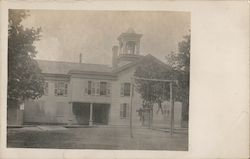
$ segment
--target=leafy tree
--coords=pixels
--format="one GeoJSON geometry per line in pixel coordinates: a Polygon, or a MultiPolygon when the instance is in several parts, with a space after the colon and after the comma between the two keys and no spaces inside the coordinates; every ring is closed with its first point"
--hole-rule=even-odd
{"type": "Polygon", "coordinates": [[[182,115],[183,120],[188,120],[189,102],[189,88],[190,68],[190,34],[185,36],[184,36],[182,41],[178,43],[178,53],[176,53],[172,52],[170,55],[166,56],[167,61],[167,65],[171,67],[175,72],[179,72],[176,74],[176,78],[178,81],[178,88],[176,91],[176,96],[175,94],[176,100],[177,100],[182,102],[183,106],[182,112],[183,116],[182,115]]]}
{"type": "Polygon", "coordinates": [[[7,97],[9,102],[18,102],[17,104],[24,101],[28,99],[33,99],[41,97],[43,94],[44,80],[37,62],[34,59],[37,53],[36,49],[34,45],[34,42],[39,40],[41,28],[36,29],[32,28],[26,28],[21,24],[24,19],[28,16],[28,11],[22,10],[9,10],[9,18],[8,23],[9,21],[8,32],[8,93],[7,97]]]}
{"type": "Polygon", "coordinates": [[[180,42],[178,44],[178,53],[170,52],[172,53],[167,56],[166,57],[167,61],[167,65],[174,69],[175,70],[184,72],[189,73],[190,67],[190,35],[187,35],[183,37],[184,39],[180,42]]]}
{"type": "MultiPolygon", "coordinates": [[[[184,36],[182,41],[178,43],[178,53],[172,53],[166,57],[167,61],[167,68],[165,64],[160,64],[154,60],[146,59],[139,65],[137,67],[134,75],[138,77],[149,78],[175,80],[179,81],[173,85],[174,89],[173,90],[174,100],[181,101],[183,105],[182,114],[183,120],[188,120],[189,100],[189,89],[190,67],[190,35],[184,36]]],[[[152,108],[153,103],[158,103],[159,111],[160,109],[162,113],[162,102],[165,100],[169,100],[169,84],[161,82],[150,81],[142,80],[135,80],[136,86],[136,91],[139,92],[142,97],[143,101],[143,107],[152,108]]]]}

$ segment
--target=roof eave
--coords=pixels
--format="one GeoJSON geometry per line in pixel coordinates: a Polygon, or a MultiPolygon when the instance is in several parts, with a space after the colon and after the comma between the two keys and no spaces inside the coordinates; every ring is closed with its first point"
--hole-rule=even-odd
{"type": "Polygon", "coordinates": [[[71,70],[67,73],[70,75],[76,74],[80,74],[95,75],[103,75],[110,76],[114,76],[114,73],[112,72],[105,72],[91,71],[85,71],[75,70],[71,70]]]}

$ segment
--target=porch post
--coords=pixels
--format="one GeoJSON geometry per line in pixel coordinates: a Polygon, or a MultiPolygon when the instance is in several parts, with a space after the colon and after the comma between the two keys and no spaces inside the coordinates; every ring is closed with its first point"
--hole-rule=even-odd
{"type": "Polygon", "coordinates": [[[72,111],[73,107],[73,103],[71,100],[69,103],[68,116],[68,123],[66,124],[71,125],[73,124],[73,112],[72,111]]]}
{"type": "Polygon", "coordinates": [[[90,103],[90,115],[89,122],[89,126],[93,126],[93,103],[90,103]]]}

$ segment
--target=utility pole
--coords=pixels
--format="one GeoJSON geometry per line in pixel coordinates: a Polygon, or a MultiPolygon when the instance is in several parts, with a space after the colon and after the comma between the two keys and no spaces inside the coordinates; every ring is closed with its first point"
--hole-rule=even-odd
{"type": "Polygon", "coordinates": [[[132,111],[133,103],[133,99],[134,85],[132,77],[131,79],[131,83],[130,98],[130,115],[129,113],[130,117],[130,137],[133,138],[132,123],[132,111]]]}
{"type": "Polygon", "coordinates": [[[174,130],[174,106],[173,91],[173,82],[170,82],[170,100],[171,110],[171,114],[170,129],[170,133],[172,137],[174,130]]]}

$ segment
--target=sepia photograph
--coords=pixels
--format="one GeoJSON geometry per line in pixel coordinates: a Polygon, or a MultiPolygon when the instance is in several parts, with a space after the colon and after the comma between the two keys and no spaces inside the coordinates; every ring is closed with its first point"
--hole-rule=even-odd
{"type": "Polygon", "coordinates": [[[7,98],[7,148],[16,148],[80,149],[129,150],[155,150],[188,151],[189,121],[189,96],[190,66],[191,16],[190,12],[176,11],[130,11],[40,10],[8,9],[8,75],[7,98]]]}

